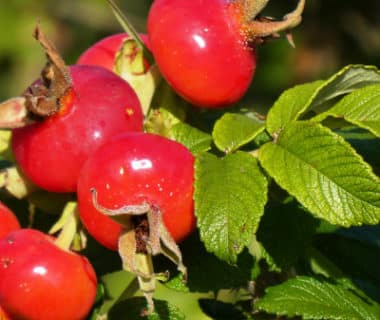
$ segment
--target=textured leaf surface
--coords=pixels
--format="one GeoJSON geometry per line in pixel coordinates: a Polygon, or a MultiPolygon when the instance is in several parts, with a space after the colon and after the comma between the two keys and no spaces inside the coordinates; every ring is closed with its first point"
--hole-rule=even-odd
{"type": "Polygon", "coordinates": [[[294,316],[298,315],[305,319],[321,319],[372,320],[379,319],[380,315],[380,310],[378,305],[373,303],[367,302],[351,291],[342,286],[321,281],[308,277],[297,277],[277,286],[268,288],[264,297],[256,303],[256,307],[260,310],[281,315],[294,316]]]}
{"type": "Polygon", "coordinates": [[[372,165],[374,172],[378,175],[380,175],[380,139],[375,136],[367,130],[356,127],[346,128],[339,130],[334,131],[340,135],[354,147],[360,155],[362,155],[366,162],[372,165]]]}
{"type": "Polygon", "coordinates": [[[350,65],[345,67],[325,81],[322,80],[297,86],[284,92],[275,103],[268,114],[267,125],[267,130],[272,134],[283,128],[290,122],[299,118],[309,110],[313,110],[319,113],[326,103],[335,98],[371,84],[380,84],[380,72],[375,66],[354,65],[350,65]]]}
{"type": "Polygon", "coordinates": [[[204,152],[210,149],[212,138],[210,135],[203,132],[187,124],[181,122],[174,125],[170,130],[170,136],[176,141],[181,143],[187,147],[191,152],[195,154],[200,152],[204,152]]]}
{"type": "Polygon", "coordinates": [[[267,198],[267,182],[259,167],[256,159],[247,153],[238,152],[221,158],[205,153],[198,158],[195,165],[196,170],[195,177],[195,211],[201,238],[207,250],[221,259],[230,263],[236,263],[237,257],[244,247],[248,245],[257,229],[267,198]]]}
{"type": "Polygon", "coordinates": [[[317,216],[333,224],[347,226],[378,223],[380,218],[380,187],[379,178],[373,174],[370,167],[343,138],[318,124],[310,122],[294,122],[285,128],[278,137],[277,141],[265,144],[260,150],[259,158],[262,165],[281,187],[297,198],[300,203],[317,216]]]}
{"type": "Polygon", "coordinates": [[[312,120],[320,121],[329,116],[340,118],[344,118],[345,120],[370,131],[379,138],[380,136],[380,84],[375,85],[371,85],[355,91],[345,97],[334,106],[332,108],[316,117],[312,120]]]}
{"type": "Polygon", "coordinates": [[[339,96],[349,93],[355,90],[366,86],[372,84],[380,84],[380,72],[375,66],[355,65],[348,65],[335,74],[326,81],[323,86],[319,88],[309,108],[313,109],[323,104],[327,101],[339,96]]]}
{"type": "Polygon", "coordinates": [[[233,151],[253,140],[264,128],[264,123],[246,116],[244,115],[230,113],[226,113],[216,122],[212,134],[214,142],[218,149],[226,153],[233,151]]]}
{"type": "Polygon", "coordinates": [[[305,110],[313,97],[313,95],[325,82],[321,80],[314,82],[296,86],[292,88],[285,91],[279,98],[275,103],[268,113],[267,122],[267,129],[272,135],[292,121],[298,119],[305,110]]]}

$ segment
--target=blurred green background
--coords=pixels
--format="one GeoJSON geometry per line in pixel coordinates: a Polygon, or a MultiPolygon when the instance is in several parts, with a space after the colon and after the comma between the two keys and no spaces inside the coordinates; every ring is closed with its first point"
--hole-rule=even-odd
{"type": "MultiPolygon", "coordinates": [[[[327,77],[345,65],[352,63],[370,64],[380,66],[380,0],[307,0],[302,25],[295,29],[293,34],[297,48],[293,49],[285,40],[272,41],[258,48],[259,64],[253,84],[246,100],[254,105],[269,106],[283,90],[295,84],[327,77]]],[[[37,76],[44,63],[44,55],[41,48],[32,37],[32,32],[37,21],[40,21],[45,31],[57,46],[67,63],[74,64],[78,56],[84,49],[97,40],[107,35],[122,31],[105,0],[0,0],[0,101],[21,93],[37,76]]],[[[139,31],[145,32],[145,20],[152,0],[116,0],[116,2],[131,20],[139,31]]],[[[265,10],[264,15],[280,18],[295,7],[297,0],[272,0],[265,10]]]]}

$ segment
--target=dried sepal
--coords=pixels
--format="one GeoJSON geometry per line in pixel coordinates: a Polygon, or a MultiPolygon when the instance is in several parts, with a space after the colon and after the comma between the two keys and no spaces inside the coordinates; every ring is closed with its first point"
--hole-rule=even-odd
{"type": "Polygon", "coordinates": [[[155,91],[161,79],[160,74],[156,65],[149,66],[146,61],[143,51],[138,45],[134,39],[128,38],[123,43],[115,58],[114,68],[114,72],[127,81],[132,86],[138,97],[145,115],[147,114],[155,91]]]}
{"type": "Polygon", "coordinates": [[[27,106],[27,97],[15,97],[0,103],[0,128],[7,129],[19,128],[32,123],[36,121],[29,117],[29,112],[27,106]]]}
{"type": "Polygon", "coordinates": [[[38,187],[28,180],[18,167],[14,166],[10,167],[4,169],[0,171],[0,188],[3,188],[9,192],[10,194],[18,199],[22,199],[26,197],[34,192],[38,190],[38,187]]]}
{"type": "Polygon", "coordinates": [[[0,103],[0,128],[12,129],[26,126],[44,118],[52,115],[60,110],[64,99],[72,94],[72,81],[69,69],[65,64],[63,60],[60,56],[57,50],[43,32],[39,24],[35,27],[34,36],[44,49],[47,57],[47,62],[41,73],[41,78],[28,87],[22,96],[12,98],[4,102],[0,103]]]}
{"type": "Polygon", "coordinates": [[[29,111],[38,116],[45,117],[53,114],[60,109],[60,101],[69,91],[72,86],[72,81],[70,75],[69,69],[59,54],[58,51],[42,30],[39,24],[35,27],[34,35],[35,39],[39,42],[44,49],[47,57],[47,62],[41,73],[41,82],[37,82],[30,86],[24,95],[26,99],[26,104],[29,111]]]}
{"type": "Polygon", "coordinates": [[[145,203],[138,205],[127,205],[117,209],[112,209],[106,208],[99,204],[96,190],[92,187],[92,202],[95,208],[100,212],[112,218],[123,225],[123,230],[119,238],[118,248],[123,264],[123,269],[133,273],[137,276],[140,288],[147,301],[148,306],[147,313],[151,314],[154,310],[153,297],[155,289],[156,273],[155,275],[152,260],[152,256],[160,254],[164,255],[177,265],[178,270],[183,273],[185,280],[187,276],[187,270],[183,263],[181,251],[166,228],[162,219],[162,215],[159,208],[145,203]],[[142,232],[136,233],[136,225],[134,222],[135,217],[142,218],[146,218],[148,222],[148,228],[142,232]],[[145,245],[141,249],[141,243],[145,245]]]}

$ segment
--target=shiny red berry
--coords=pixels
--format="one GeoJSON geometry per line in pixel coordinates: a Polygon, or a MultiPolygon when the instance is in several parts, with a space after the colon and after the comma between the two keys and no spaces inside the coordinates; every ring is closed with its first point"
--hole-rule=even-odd
{"type": "Polygon", "coordinates": [[[0,239],[1,239],[6,236],[10,232],[15,230],[20,229],[20,224],[17,218],[13,212],[5,205],[1,202],[0,203],[0,239]]]}
{"type": "Polygon", "coordinates": [[[54,242],[54,238],[32,229],[21,229],[11,233],[0,241],[0,304],[11,319],[46,320],[76,320],[85,319],[91,309],[96,296],[97,282],[95,272],[86,258],[75,253],[61,249],[54,242]]]}
{"type": "Polygon", "coordinates": [[[143,126],[143,116],[140,103],[134,91],[127,82],[111,72],[103,68],[94,66],[83,66],[75,65],[70,67],[70,75],[72,79],[72,87],[60,100],[60,107],[59,111],[48,117],[33,124],[13,130],[12,146],[15,157],[22,170],[29,179],[41,188],[54,192],[75,192],[80,169],[88,156],[109,138],[118,133],[130,131],[141,131],[143,126]]]}
{"type": "MultiPolygon", "coordinates": [[[[103,67],[114,72],[115,62],[118,52],[121,48],[125,40],[130,39],[129,35],[125,33],[120,33],[105,37],[89,47],[81,54],[77,61],[77,64],[94,65],[103,67]]],[[[147,35],[143,34],[139,35],[146,45],[147,43],[147,35]]]]}
{"type": "Polygon", "coordinates": [[[192,232],[195,226],[195,220],[193,204],[193,172],[194,157],[183,145],[160,136],[146,133],[127,133],[116,136],[98,149],[89,159],[82,170],[78,183],[78,201],[81,220],[91,235],[106,247],[116,250],[122,226],[110,218],[95,209],[91,195],[91,188],[97,191],[99,205],[112,209],[116,209],[128,205],[140,205],[146,203],[156,207],[161,211],[164,224],[175,241],[181,241],[192,232]]]}
{"type": "Polygon", "coordinates": [[[155,0],[151,7],[148,18],[148,35],[151,49],[157,64],[164,77],[177,93],[194,105],[211,108],[226,107],[236,102],[245,94],[252,80],[256,66],[256,59],[255,50],[247,44],[241,32],[239,22],[236,18],[234,9],[230,6],[231,1],[223,0],[155,0]]]}

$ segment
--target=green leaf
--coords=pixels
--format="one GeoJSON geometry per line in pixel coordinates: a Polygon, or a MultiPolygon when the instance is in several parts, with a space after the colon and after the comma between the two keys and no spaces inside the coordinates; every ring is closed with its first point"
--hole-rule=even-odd
{"type": "Polygon", "coordinates": [[[123,294],[127,289],[133,282],[136,277],[131,273],[122,270],[118,271],[104,275],[100,278],[100,282],[103,284],[105,292],[105,299],[97,312],[99,315],[103,314],[107,314],[112,307],[120,300],[123,294]]]}
{"type": "Polygon", "coordinates": [[[380,83],[380,72],[375,66],[355,65],[348,65],[332,76],[319,88],[308,109],[314,109],[335,98],[371,84],[376,84],[380,83]]]}
{"type": "Polygon", "coordinates": [[[181,122],[176,124],[169,130],[169,134],[171,138],[180,143],[184,145],[194,154],[207,151],[211,148],[212,139],[210,135],[201,131],[200,130],[189,125],[181,122]]]}
{"type": "Polygon", "coordinates": [[[327,103],[340,96],[371,84],[376,84],[380,83],[380,72],[375,66],[352,65],[348,65],[325,81],[317,81],[297,86],[286,91],[280,96],[268,114],[267,123],[267,129],[272,135],[282,129],[290,122],[299,118],[309,110],[313,110],[318,113],[324,108],[327,103]]]}
{"type": "Polygon", "coordinates": [[[322,276],[326,278],[332,279],[341,284],[347,288],[355,289],[355,286],[351,280],[346,276],[342,270],[331,261],[328,257],[323,254],[317,249],[315,247],[311,247],[308,251],[308,258],[310,265],[311,270],[316,274],[322,276]]]}
{"type": "Polygon", "coordinates": [[[215,124],[212,134],[214,142],[218,149],[226,153],[228,153],[236,150],[243,145],[248,143],[254,139],[265,128],[264,123],[249,117],[243,115],[231,113],[225,113],[215,124]]]}
{"type": "Polygon", "coordinates": [[[238,309],[236,305],[229,303],[224,302],[213,299],[209,299],[203,298],[204,299],[199,299],[199,303],[201,307],[205,314],[206,314],[214,319],[221,320],[247,320],[247,318],[242,311],[238,309]]]}
{"type": "Polygon", "coordinates": [[[185,316],[181,313],[179,309],[165,301],[159,300],[154,300],[155,306],[155,312],[150,315],[142,315],[141,313],[146,307],[146,300],[141,297],[131,298],[118,303],[110,310],[109,315],[109,320],[139,320],[184,320],[185,316]]]}
{"type": "Polygon", "coordinates": [[[195,168],[195,211],[201,238],[207,250],[223,260],[233,264],[236,263],[238,254],[248,245],[257,229],[267,198],[267,182],[259,167],[256,159],[248,153],[238,152],[221,158],[206,153],[201,155],[196,161],[195,168]]]}
{"type": "Polygon", "coordinates": [[[332,260],[343,272],[352,277],[370,281],[375,285],[380,286],[379,260],[378,258],[380,254],[380,247],[368,245],[360,241],[336,235],[321,235],[316,239],[318,240],[317,245],[320,251],[332,260]]]}
{"type": "Polygon", "coordinates": [[[356,127],[348,127],[333,131],[340,135],[353,146],[358,153],[363,157],[365,161],[372,165],[374,172],[378,175],[380,175],[380,158],[379,154],[380,146],[380,139],[375,136],[370,132],[366,130],[356,127]]]}
{"type": "Polygon", "coordinates": [[[269,260],[271,269],[276,270],[286,270],[295,264],[299,258],[305,255],[306,251],[311,244],[313,235],[318,225],[318,220],[300,208],[293,204],[285,204],[287,205],[267,206],[265,213],[261,220],[257,235],[257,239],[265,250],[264,257],[269,260]]]}
{"type": "Polygon", "coordinates": [[[323,113],[312,119],[315,121],[321,121],[330,116],[342,118],[351,123],[368,130],[378,137],[380,137],[380,84],[376,84],[359,89],[346,96],[330,109],[323,113]]]}
{"type": "Polygon", "coordinates": [[[333,224],[344,226],[379,223],[380,217],[380,187],[379,178],[374,175],[370,167],[343,138],[319,124],[303,121],[305,122],[294,122],[286,127],[279,135],[277,140],[263,145],[259,152],[259,159],[262,165],[281,187],[296,197],[301,204],[318,217],[324,219],[333,224]]]}
{"type": "Polygon", "coordinates": [[[341,320],[345,319],[350,320],[375,320],[380,318],[380,307],[369,299],[362,298],[353,292],[340,285],[330,283],[323,281],[319,281],[313,278],[309,277],[300,276],[277,286],[268,288],[264,297],[256,303],[256,307],[260,310],[279,315],[285,315],[290,317],[297,316],[302,316],[303,319],[337,319],[341,320]]]}
{"type": "Polygon", "coordinates": [[[321,80],[310,83],[299,85],[285,91],[278,99],[270,110],[267,117],[267,129],[272,135],[277,132],[283,128],[289,123],[299,118],[306,109],[313,97],[315,92],[323,85],[324,81],[321,80]]]}
{"type": "MultiPolygon", "coordinates": [[[[197,233],[196,233],[183,242],[180,247],[184,258],[184,263],[187,267],[189,276],[188,281],[184,285],[182,276],[180,273],[163,284],[166,286],[176,290],[195,292],[206,292],[216,291],[222,289],[227,289],[243,287],[246,285],[247,281],[251,280],[252,270],[255,266],[256,262],[248,250],[244,250],[238,257],[236,265],[231,265],[219,259],[213,254],[207,252],[197,233]]],[[[161,268],[158,270],[165,270],[169,269],[170,274],[175,274],[175,270],[171,271],[169,264],[167,268],[161,268]]]]}

